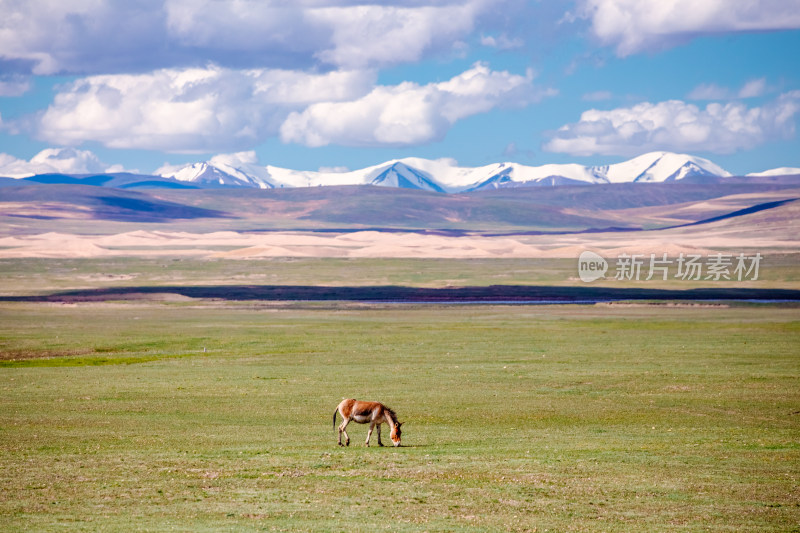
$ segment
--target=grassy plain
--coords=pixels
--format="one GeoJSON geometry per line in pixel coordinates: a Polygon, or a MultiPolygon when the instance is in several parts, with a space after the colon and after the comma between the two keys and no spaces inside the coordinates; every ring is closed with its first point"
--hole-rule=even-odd
{"type": "MultiPolygon", "coordinates": [[[[9,531],[682,531],[793,531],[800,520],[800,309],[788,304],[674,307],[658,305],[486,306],[237,301],[170,298],[71,304],[0,302],[0,530],[9,531]],[[405,423],[402,448],[362,447],[367,428],[351,424],[351,447],[338,448],[330,416],[341,397],[377,399],[392,405],[405,423]]],[[[574,264],[515,261],[280,260],[244,263],[131,259],[127,260],[23,260],[2,263],[1,294],[35,294],[75,288],[121,285],[232,283],[450,285],[504,283],[566,283],[574,264]]],[[[786,261],[781,270],[765,269],[764,286],[796,286],[797,270],[786,261]]]]}
{"type": "Polygon", "coordinates": [[[436,288],[497,285],[527,285],[672,289],[721,288],[796,289],[800,286],[800,264],[797,253],[776,254],[764,256],[757,281],[713,280],[684,281],[673,277],[663,282],[658,276],[645,282],[646,269],[641,281],[602,280],[583,285],[577,278],[577,258],[506,259],[326,258],[275,258],[246,261],[159,257],[155,258],[131,257],[56,259],[29,258],[17,259],[0,259],[0,296],[24,296],[48,294],[60,291],[97,288],[127,287],[256,285],[299,286],[311,285],[332,286],[394,286],[436,288]]]}

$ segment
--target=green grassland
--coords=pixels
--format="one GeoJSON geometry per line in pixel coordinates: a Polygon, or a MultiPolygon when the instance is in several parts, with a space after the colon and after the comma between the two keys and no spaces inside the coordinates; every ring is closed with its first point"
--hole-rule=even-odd
{"type": "Polygon", "coordinates": [[[748,305],[727,307],[509,306],[439,306],[201,301],[141,301],[80,304],[0,303],[0,531],[706,531],[792,531],[800,524],[800,313],[795,307],[748,305]],[[362,447],[366,427],[350,425],[351,447],[339,449],[330,420],[342,396],[382,400],[394,408],[405,423],[402,448],[362,447]]]}
{"type": "Polygon", "coordinates": [[[701,288],[797,289],[800,285],[800,264],[796,253],[766,254],[761,262],[758,279],[754,281],[714,280],[685,281],[672,277],[664,282],[657,278],[647,281],[644,273],[639,281],[608,279],[585,284],[577,279],[577,259],[411,259],[357,258],[275,258],[246,261],[216,260],[162,257],[156,258],[124,257],[81,259],[0,259],[0,296],[19,296],[48,294],[60,291],[98,288],[133,287],[249,285],[292,286],[349,286],[353,287],[390,286],[436,288],[499,285],[534,285],[572,287],[649,288],[679,290],[701,288]]]}
{"type": "MultiPolygon", "coordinates": [[[[225,531],[792,531],[800,521],[800,310],[794,304],[674,307],[660,304],[533,306],[377,304],[188,298],[152,293],[147,298],[86,303],[0,302],[0,530],[225,531]],[[350,425],[351,447],[339,449],[330,416],[341,397],[383,400],[405,420],[403,448],[364,448],[365,426],[350,425]]],[[[0,296],[35,295],[91,288],[270,284],[429,287],[505,284],[575,285],[573,260],[485,260],[279,259],[247,262],[133,258],[60,260],[24,259],[1,262],[0,296]]],[[[755,288],[796,288],[799,275],[793,255],[770,257],[755,288]]],[[[644,287],[693,288],[695,284],[653,282],[644,287]]]]}

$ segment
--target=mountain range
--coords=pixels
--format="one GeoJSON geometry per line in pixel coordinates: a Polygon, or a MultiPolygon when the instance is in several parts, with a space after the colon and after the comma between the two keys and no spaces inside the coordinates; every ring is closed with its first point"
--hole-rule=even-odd
{"type": "MultiPolygon", "coordinates": [[[[68,174],[42,174],[20,178],[0,178],[0,227],[14,235],[72,231],[76,233],[131,230],[160,223],[189,232],[302,230],[319,231],[350,231],[354,230],[505,233],[633,231],[681,226],[757,212],[761,218],[791,233],[794,225],[788,223],[800,199],[800,170],[782,169],[756,176],[730,176],[726,171],[703,159],[674,154],[654,153],[610,166],[550,165],[531,168],[510,162],[476,168],[462,168],[447,160],[402,159],[356,171],[304,172],[235,162],[243,157],[215,157],[211,161],[164,170],[155,176],[126,173],[68,174]]],[[[763,234],[764,225],[751,228],[755,235],[763,234]]]]}
{"type": "MultiPolygon", "coordinates": [[[[18,185],[33,182],[43,184],[82,184],[127,189],[169,188],[174,189],[239,189],[243,188],[276,189],[364,185],[445,193],[457,193],[528,187],[551,187],[565,185],[581,185],[678,182],[707,183],[729,179],[732,174],[710,160],[695,156],[665,152],[651,152],[620,163],[600,166],[585,166],[577,164],[549,164],[538,166],[528,166],[512,162],[503,162],[477,167],[460,167],[453,159],[402,158],[357,170],[337,169],[306,171],[256,164],[246,153],[217,156],[207,161],[175,166],[165,165],[150,175],[115,172],[88,174],[40,174],[24,177],[0,178],[0,187],[18,185]]],[[[747,177],[768,179],[775,176],[800,175],[800,169],[784,167],[746,175],[747,177]]]]}
{"type": "Polygon", "coordinates": [[[202,187],[252,187],[263,188],[308,187],[328,185],[367,185],[424,190],[438,192],[467,192],[491,189],[536,186],[577,185],[635,182],[665,182],[691,178],[697,179],[727,177],[731,174],[711,161],[695,156],[665,152],[651,152],[621,163],[603,166],[584,166],[576,164],[551,164],[540,166],[530,166],[507,162],[478,167],[461,167],[449,159],[430,160],[419,158],[403,158],[353,171],[303,171],[244,163],[233,160],[196,163],[177,167],[165,167],[156,172],[159,176],[202,187]]]}

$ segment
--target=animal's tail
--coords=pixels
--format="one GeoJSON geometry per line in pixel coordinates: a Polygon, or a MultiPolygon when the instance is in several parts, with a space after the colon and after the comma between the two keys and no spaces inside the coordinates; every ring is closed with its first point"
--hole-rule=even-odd
{"type": "Polygon", "coordinates": [[[336,419],[338,411],[338,408],[334,411],[333,416],[333,428],[336,429],[336,419]]]}

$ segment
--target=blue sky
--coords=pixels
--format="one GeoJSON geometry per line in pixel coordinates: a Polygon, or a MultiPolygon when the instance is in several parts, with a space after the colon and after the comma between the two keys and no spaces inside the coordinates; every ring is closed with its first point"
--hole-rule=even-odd
{"type": "Polygon", "coordinates": [[[529,165],[552,163],[611,164],[657,149],[704,156],[735,174],[800,165],[800,143],[796,129],[800,113],[800,0],[586,0],[564,1],[474,0],[416,0],[367,3],[351,0],[256,1],[252,0],[144,0],[121,3],[111,0],[0,0],[4,16],[0,22],[0,176],[40,172],[154,171],[162,165],[202,161],[223,153],[240,153],[244,161],[305,170],[335,167],[359,168],[402,157],[451,158],[466,167],[511,160],[529,165]]]}

